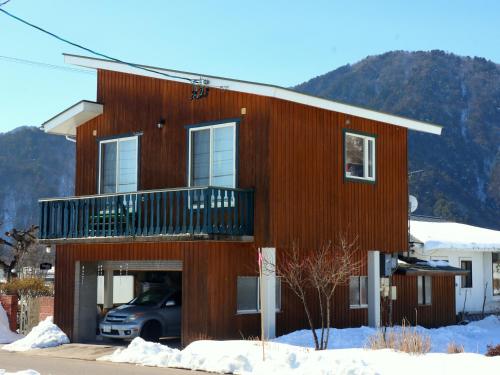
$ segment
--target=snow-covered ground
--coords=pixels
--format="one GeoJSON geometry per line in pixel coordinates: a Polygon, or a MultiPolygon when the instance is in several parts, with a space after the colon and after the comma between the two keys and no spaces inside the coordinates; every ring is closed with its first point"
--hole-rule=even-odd
{"type": "Polygon", "coordinates": [[[26,370],[14,372],[7,372],[3,369],[0,369],[0,375],[40,375],[40,373],[34,370],[26,370]]]}
{"type": "Polygon", "coordinates": [[[437,374],[470,375],[471,370],[479,374],[500,374],[500,357],[486,357],[480,353],[484,352],[487,344],[500,344],[500,320],[495,317],[490,317],[482,321],[472,323],[467,326],[453,326],[436,329],[417,328],[422,333],[431,337],[433,353],[422,355],[411,355],[390,350],[374,350],[364,349],[368,337],[375,333],[374,329],[365,327],[332,330],[332,349],[323,351],[313,351],[311,333],[305,330],[283,336],[265,345],[265,361],[262,360],[262,344],[258,341],[196,341],[181,351],[158,344],[147,342],[137,337],[127,348],[117,349],[113,354],[99,359],[105,361],[132,363],[149,366],[174,367],[223,373],[246,374],[336,374],[363,375],[376,374],[420,374],[432,375],[437,374]],[[447,344],[453,341],[457,344],[462,344],[469,353],[457,354],[446,354],[447,344]]]}
{"type": "MultiPolygon", "coordinates": [[[[453,342],[459,345],[463,345],[466,352],[485,354],[487,345],[496,345],[500,344],[500,318],[493,316],[489,316],[483,320],[472,322],[467,325],[457,325],[442,327],[434,329],[428,329],[421,327],[417,327],[418,332],[431,338],[431,352],[442,352],[446,353],[448,344],[453,342]]],[[[376,332],[375,328],[365,327],[358,328],[334,329],[330,330],[330,338],[329,349],[357,348],[365,348],[368,337],[373,336],[376,332]]],[[[276,338],[274,342],[313,348],[314,344],[312,337],[311,332],[307,330],[301,330],[276,338]]]]}
{"type": "Polygon", "coordinates": [[[48,317],[32,329],[28,335],[2,347],[3,350],[12,351],[25,351],[33,349],[45,348],[57,346],[69,343],[69,339],[60,328],[52,322],[52,317],[48,317]]]}

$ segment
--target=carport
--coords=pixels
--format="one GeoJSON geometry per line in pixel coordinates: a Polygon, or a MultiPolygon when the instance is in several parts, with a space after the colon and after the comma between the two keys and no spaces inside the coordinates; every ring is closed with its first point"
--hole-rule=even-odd
{"type": "MultiPolygon", "coordinates": [[[[135,297],[143,288],[147,288],[149,284],[160,283],[170,274],[182,272],[182,260],[122,260],[118,261],[112,260],[103,260],[101,261],[86,262],[76,261],[75,266],[74,312],[73,333],[74,340],[78,342],[95,342],[98,334],[98,323],[102,314],[119,304],[127,302],[128,296],[135,297]]],[[[178,284],[182,288],[181,276],[178,284]]]]}

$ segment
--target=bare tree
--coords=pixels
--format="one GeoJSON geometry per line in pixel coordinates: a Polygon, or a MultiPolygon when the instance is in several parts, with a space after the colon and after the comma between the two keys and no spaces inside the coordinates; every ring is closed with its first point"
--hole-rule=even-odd
{"type": "Polygon", "coordinates": [[[338,286],[347,284],[350,276],[358,273],[361,263],[356,259],[357,249],[357,240],[349,241],[343,235],[335,245],[330,241],[326,243],[317,250],[306,251],[293,244],[291,251],[285,251],[278,265],[267,264],[266,268],[274,271],[299,299],[302,304],[309,325],[311,329],[316,350],[325,350],[328,346],[332,316],[333,299],[338,286]],[[318,304],[320,316],[320,338],[318,336],[310,308],[311,299],[309,293],[313,294],[318,304]]]}
{"type": "Polygon", "coordinates": [[[38,241],[37,234],[38,226],[32,225],[30,227],[24,230],[18,230],[14,228],[10,231],[5,233],[5,236],[9,239],[0,238],[0,245],[4,245],[10,248],[12,252],[12,261],[8,264],[6,264],[8,273],[8,279],[10,279],[12,274],[12,270],[16,268],[29,253],[36,248],[38,241]]]}

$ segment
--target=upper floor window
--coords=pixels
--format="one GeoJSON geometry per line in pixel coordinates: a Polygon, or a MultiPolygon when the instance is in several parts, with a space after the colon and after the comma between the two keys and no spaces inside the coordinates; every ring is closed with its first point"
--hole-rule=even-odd
{"type": "Polygon", "coordinates": [[[345,177],[349,179],[353,179],[371,181],[375,181],[375,137],[346,131],[344,139],[344,161],[345,177]]]}
{"type": "Polygon", "coordinates": [[[128,192],[137,191],[138,183],[138,137],[136,136],[101,141],[99,145],[99,194],[128,192]]]}
{"type": "Polygon", "coordinates": [[[189,129],[189,186],[207,186],[236,187],[236,122],[227,123],[208,126],[197,127],[189,129]]]}

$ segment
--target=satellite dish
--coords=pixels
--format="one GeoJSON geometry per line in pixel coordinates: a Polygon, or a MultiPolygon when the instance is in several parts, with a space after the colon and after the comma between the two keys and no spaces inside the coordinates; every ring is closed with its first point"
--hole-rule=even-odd
{"type": "Polygon", "coordinates": [[[409,201],[410,213],[413,213],[418,207],[418,201],[416,197],[412,195],[409,195],[409,201]]]}

